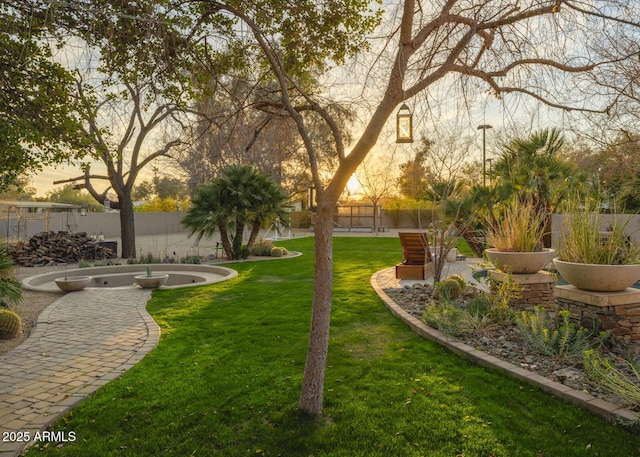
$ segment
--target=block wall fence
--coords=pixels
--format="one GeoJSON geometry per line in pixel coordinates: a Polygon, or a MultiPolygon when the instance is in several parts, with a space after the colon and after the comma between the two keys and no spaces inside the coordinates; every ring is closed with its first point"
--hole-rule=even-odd
{"type": "MultiPolygon", "coordinates": [[[[105,238],[118,238],[120,234],[120,226],[119,215],[118,211],[99,213],[89,213],[85,216],[81,216],[78,212],[50,212],[48,230],[71,230],[75,232],[84,231],[90,234],[104,234],[105,238]]],[[[135,213],[136,234],[140,236],[159,235],[173,233],[186,233],[185,228],[179,223],[186,213],[179,212],[145,212],[135,213]]],[[[415,211],[407,210],[391,210],[387,211],[383,209],[380,214],[379,225],[394,228],[427,228],[430,222],[430,214],[426,213],[420,214],[420,222],[415,211]]],[[[29,219],[28,223],[19,227],[21,240],[47,229],[47,224],[44,217],[37,219],[29,219]]],[[[634,242],[640,243],[640,215],[617,215],[622,221],[628,221],[626,232],[634,242]]],[[[18,229],[15,220],[0,220],[0,236],[14,238],[18,229]]],[[[291,213],[295,228],[306,228],[312,219],[311,213],[300,211],[291,213]]],[[[562,229],[563,215],[552,214],[552,243],[556,246],[562,229]]],[[[605,230],[612,220],[613,215],[604,215],[601,230],[605,230]]],[[[346,219],[340,222],[348,223],[346,219]]],[[[373,222],[369,219],[366,223],[373,222]]]]}

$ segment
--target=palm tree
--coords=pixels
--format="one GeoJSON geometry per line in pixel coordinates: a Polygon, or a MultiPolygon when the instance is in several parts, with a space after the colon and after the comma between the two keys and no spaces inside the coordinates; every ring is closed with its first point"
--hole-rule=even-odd
{"type": "Polygon", "coordinates": [[[230,221],[230,217],[224,199],[222,180],[217,179],[209,185],[202,185],[196,188],[192,197],[190,208],[181,222],[185,226],[191,230],[189,236],[196,234],[198,239],[211,237],[219,230],[221,239],[225,253],[229,259],[233,258],[231,245],[227,231],[230,221]]]}
{"type": "Polygon", "coordinates": [[[287,209],[287,204],[289,200],[289,196],[276,184],[265,175],[262,174],[257,176],[254,184],[256,191],[254,195],[256,206],[253,207],[250,217],[252,224],[252,228],[247,245],[246,249],[250,250],[257,238],[260,228],[266,223],[273,219],[277,219],[283,226],[289,227],[291,222],[290,215],[287,209]]]}
{"type": "Polygon", "coordinates": [[[436,203],[441,202],[445,202],[457,196],[463,188],[463,183],[452,178],[448,179],[432,179],[426,187],[425,194],[426,200],[436,203]]]}
{"type": "Polygon", "coordinates": [[[637,176],[635,179],[630,178],[622,182],[616,200],[618,203],[620,209],[627,213],[640,213],[640,180],[637,176]]]}
{"type": "MultiPolygon", "coordinates": [[[[496,162],[494,168],[494,173],[497,179],[496,184],[496,193],[498,201],[506,201],[516,198],[523,202],[530,201],[538,211],[542,211],[548,215],[545,225],[550,226],[550,213],[554,211],[560,202],[572,189],[578,181],[579,177],[575,166],[570,162],[562,158],[559,154],[564,144],[564,140],[559,130],[554,128],[541,130],[533,133],[528,139],[516,139],[512,144],[505,147],[500,157],[496,162]]],[[[545,237],[545,246],[550,245],[550,235],[545,237]]]]}
{"type": "Polygon", "coordinates": [[[279,218],[280,222],[286,226],[290,225],[290,219],[286,209],[288,198],[284,191],[267,176],[259,172],[252,166],[233,165],[224,169],[222,175],[210,184],[198,187],[194,193],[191,207],[181,222],[190,230],[190,236],[196,234],[198,238],[209,237],[219,230],[225,253],[230,260],[244,259],[248,256],[257,237],[261,226],[271,218],[279,218]],[[251,225],[251,234],[246,246],[242,246],[244,227],[251,225]]]}

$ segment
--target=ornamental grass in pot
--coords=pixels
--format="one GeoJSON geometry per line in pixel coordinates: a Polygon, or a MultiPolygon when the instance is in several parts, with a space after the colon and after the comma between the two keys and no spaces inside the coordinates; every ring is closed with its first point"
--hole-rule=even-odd
{"type": "Polygon", "coordinates": [[[554,261],[557,270],[566,281],[578,288],[586,290],[605,292],[621,291],[634,284],[640,277],[640,247],[632,242],[627,232],[629,220],[622,222],[614,215],[612,223],[604,230],[603,216],[598,212],[589,212],[589,205],[583,205],[582,208],[572,211],[565,218],[559,244],[559,255],[554,261]]]}
{"type": "Polygon", "coordinates": [[[500,270],[516,274],[529,274],[537,272],[553,259],[555,255],[555,250],[543,247],[543,237],[545,233],[546,221],[546,214],[535,206],[529,201],[522,202],[516,199],[510,205],[506,206],[500,218],[488,222],[487,241],[492,247],[485,251],[488,259],[500,270]]]}

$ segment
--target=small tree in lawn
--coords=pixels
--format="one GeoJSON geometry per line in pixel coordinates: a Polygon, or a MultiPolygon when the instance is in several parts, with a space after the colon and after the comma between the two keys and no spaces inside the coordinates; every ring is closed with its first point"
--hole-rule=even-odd
{"type": "Polygon", "coordinates": [[[262,226],[270,218],[277,218],[287,227],[290,223],[290,218],[286,208],[288,197],[281,188],[266,175],[260,173],[252,166],[233,165],[224,169],[222,175],[211,183],[197,188],[192,199],[192,205],[182,222],[190,231],[190,236],[196,234],[198,239],[212,236],[216,231],[220,233],[222,245],[229,261],[247,258],[262,226]],[[243,233],[246,226],[251,226],[251,231],[247,244],[243,246],[243,233]]]}

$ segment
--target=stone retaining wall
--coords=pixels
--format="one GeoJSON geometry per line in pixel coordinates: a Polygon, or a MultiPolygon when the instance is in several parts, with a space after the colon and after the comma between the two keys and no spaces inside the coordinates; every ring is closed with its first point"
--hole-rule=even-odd
{"type": "Polygon", "coordinates": [[[519,309],[532,309],[536,306],[540,305],[550,311],[555,310],[555,300],[553,288],[555,280],[554,276],[546,271],[542,271],[532,274],[513,274],[509,275],[499,270],[489,271],[489,277],[494,281],[502,283],[508,280],[510,275],[514,282],[520,289],[520,298],[511,300],[510,304],[519,309]]]}
{"type": "MultiPolygon", "coordinates": [[[[521,288],[521,298],[509,301],[513,307],[523,310],[530,310],[539,304],[551,312],[566,309],[571,313],[571,320],[579,326],[598,331],[608,331],[622,347],[631,347],[640,352],[640,289],[630,288],[620,292],[597,292],[578,289],[571,285],[554,286],[555,280],[554,275],[544,271],[540,271],[534,274],[513,274],[509,275],[499,270],[491,270],[488,275],[492,281],[500,283],[506,281],[511,277],[516,285],[521,288]]],[[[491,285],[491,290],[495,293],[495,285],[491,285]]]]}
{"type": "Polygon", "coordinates": [[[595,292],[578,289],[570,285],[563,285],[554,287],[556,301],[560,309],[566,309],[570,311],[572,320],[587,328],[594,328],[609,331],[619,341],[625,344],[640,342],[640,290],[631,288],[621,292],[595,292]]]}

